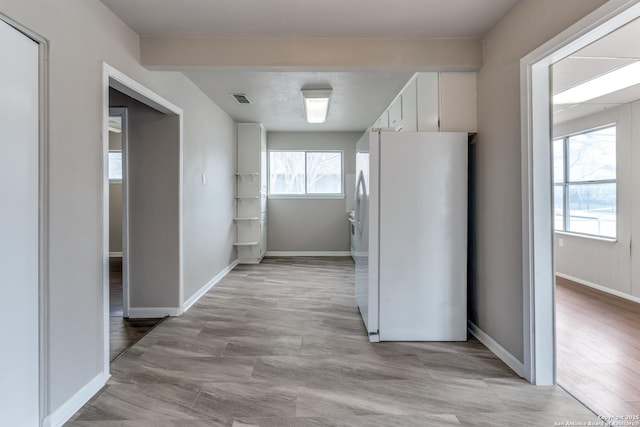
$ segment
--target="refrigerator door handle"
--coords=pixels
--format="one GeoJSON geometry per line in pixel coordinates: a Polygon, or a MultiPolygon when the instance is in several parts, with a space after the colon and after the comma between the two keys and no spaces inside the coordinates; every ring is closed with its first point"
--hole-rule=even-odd
{"type": "Polygon", "coordinates": [[[361,205],[363,200],[366,196],[366,186],[363,171],[360,171],[357,184],[356,190],[355,217],[354,222],[357,227],[357,233],[360,239],[362,238],[362,214],[363,210],[361,205]]]}

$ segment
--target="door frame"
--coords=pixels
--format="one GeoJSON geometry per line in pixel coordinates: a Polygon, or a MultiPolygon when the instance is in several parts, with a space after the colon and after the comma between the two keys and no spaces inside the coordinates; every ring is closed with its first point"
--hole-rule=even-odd
{"type": "Polygon", "coordinates": [[[129,173],[128,164],[128,109],[124,107],[109,107],[109,117],[120,117],[121,121],[122,179],[121,183],[122,187],[122,246],[121,250],[122,258],[122,274],[123,296],[123,317],[129,317],[129,220],[129,192],[128,177],[129,173]]]}
{"type": "Polygon", "coordinates": [[[0,12],[0,20],[11,26],[38,44],[39,90],[39,134],[38,165],[38,203],[39,207],[38,226],[39,241],[38,258],[38,288],[39,298],[38,302],[39,348],[39,390],[38,401],[40,426],[50,412],[50,355],[49,327],[50,323],[49,294],[49,232],[50,214],[49,191],[49,43],[47,39],[5,15],[0,12]]]}
{"type": "Polygon", "coordinates": [[[183,110],[145,86],[139,83],[103,61],[103,80],[102,84],[103,94],[102,141],[102,174],[103,178],[102,193],[103,283],[103,375],[108,379],[110,370],[109,343],[109,248],[109,191],[108,168],[109,137],[108,132],[109,110],[109,89],[113,88],[138,101],[165,114],[177,115],[179,119],[179,160],[178,182],[179,204],[179,231],[178,254],[179,258],[178,309],[177,315],[181,314],[184,301],[183,218],[183,110]]]}
{"type": "Polygon", "coordinates": [[[554,268],[552,191],[551,164],[552,160],[551,145],[552,137],[551,68],[553,64],[635,19],[640,17],[640,0],[609,0],[608,2],[549,41],[522,58],[520,62],[521,82],[521,132],[522,210],[523,270],[523,333],[525,378],[535,385],[555,385],[556,379],[554,268]]]}

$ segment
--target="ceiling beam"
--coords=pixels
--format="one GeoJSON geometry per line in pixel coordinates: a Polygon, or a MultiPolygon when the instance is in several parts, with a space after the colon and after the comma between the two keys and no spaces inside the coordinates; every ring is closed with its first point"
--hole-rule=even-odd
{"type": "Polygon", "coordinates": [[[141,63],[151,69],[173,70],[230,68],[320,70],[350,70],[379,68],[418,71],[475,71],[482,66],[482,45],[479,39],[394,39],[348,38],[303,39],[285,38],[278,39],[260,38],[249,39],[241,38],[189,38],[141,37],[141,63]]]}

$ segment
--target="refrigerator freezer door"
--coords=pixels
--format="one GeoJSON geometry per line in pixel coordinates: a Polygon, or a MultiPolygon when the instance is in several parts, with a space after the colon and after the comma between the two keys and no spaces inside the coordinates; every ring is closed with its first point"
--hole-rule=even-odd
{"type": "Polygon", "coordinates": [[[383,133],[380,145],[380,261],[379,265],[380,297],[380,339],[392,341],[465,341],[467,336],[466,271],[467,219],[467,135],[463,133],[407,133],[383,133]]]}
{"type": "Polygon", "coordinates": [[[378,341],[378,304],[377,259],[377,193],[372,192],[377,190],[377,169],[378,133],[365,133],[356,145],[356,172],[357,180],[354,205],[355,211],[355,237],[353,241],[355,265],[355,290],[356,300],[364,323],[371,341],[378,341]]]}

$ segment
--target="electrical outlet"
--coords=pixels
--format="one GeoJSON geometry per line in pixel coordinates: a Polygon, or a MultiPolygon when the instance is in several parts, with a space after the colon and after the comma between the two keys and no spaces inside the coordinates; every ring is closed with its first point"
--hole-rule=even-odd
{"type": "Polygon", "coordinates": [[[564,240],[561,238],[559,238],[558,241],[558,246],[561,248],[565,247],[564,246],[564,240]]]}
{"type": "Polygon", "coordinates": [[[203,173],[202,176],[202,184],[205,185],[206,183],[206,174],[203,173]]]}

